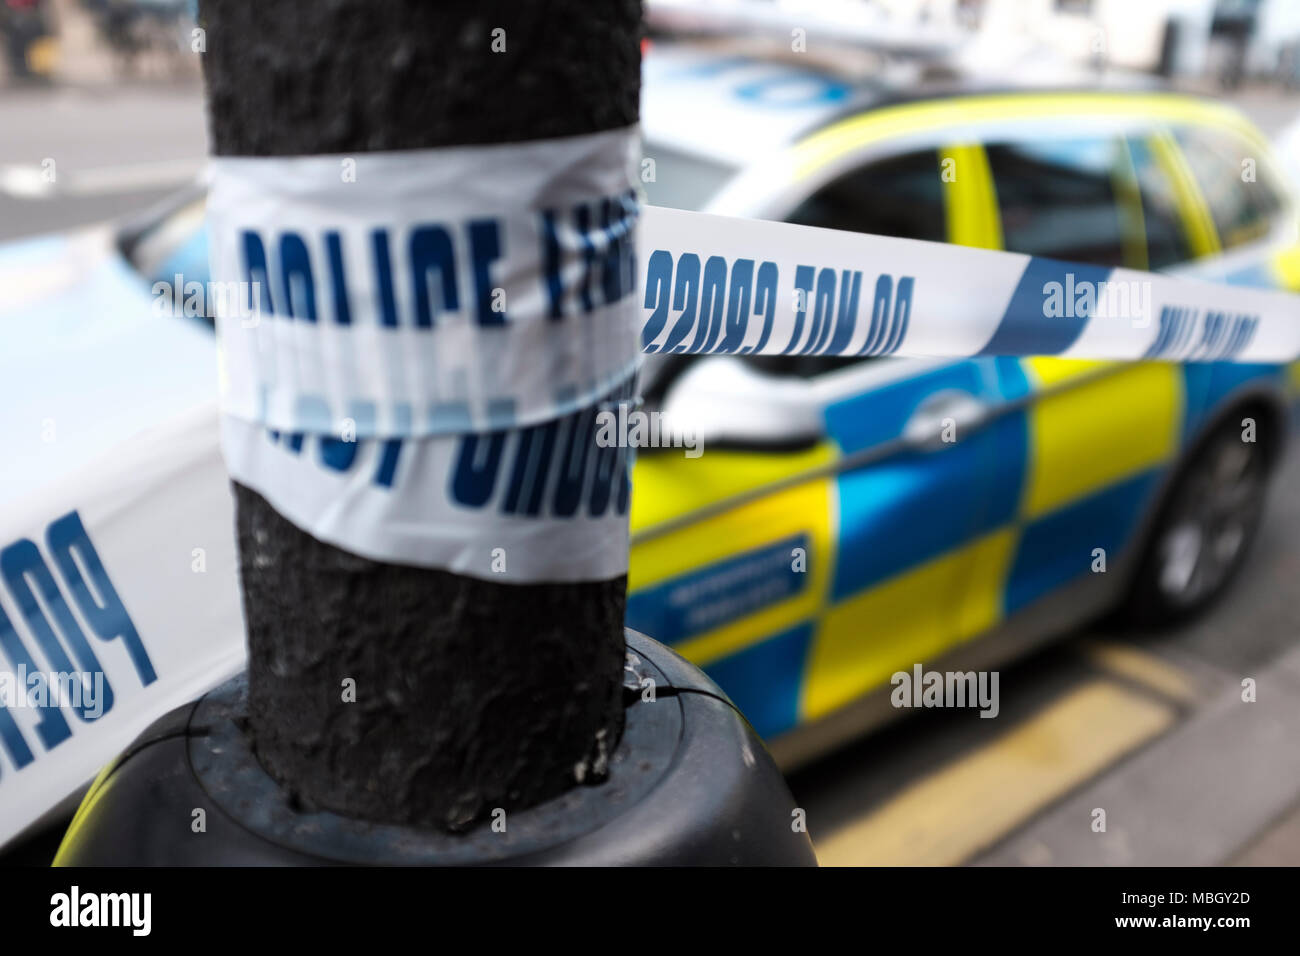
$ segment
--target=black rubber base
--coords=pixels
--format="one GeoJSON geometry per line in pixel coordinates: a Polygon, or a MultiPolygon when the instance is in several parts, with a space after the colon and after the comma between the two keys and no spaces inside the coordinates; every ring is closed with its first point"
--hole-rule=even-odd
{"type": "Polygon", "coordinates": [[[658,643],[629,630],[625,682],[626,731],[608,757],[608,774],[591,786],[579,786],[527,810],[491,813],[483,823],[464,833],[362,822],[330,812],[302,810],[258,764],[241,729],[247,685],[241,676],[156,722],[98,778],[67,834],[55,865],[816,865],[809,837],[798,830],[791,793],[759,739],[721,691],[701,671],[658,643]]]}

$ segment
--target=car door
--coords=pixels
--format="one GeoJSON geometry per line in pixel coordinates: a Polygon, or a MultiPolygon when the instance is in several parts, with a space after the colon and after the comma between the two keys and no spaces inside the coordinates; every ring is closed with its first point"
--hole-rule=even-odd
{"type": "MultiPolygon", "coordinates": [[[[789,356],[705,359],[696,363],[695,388],[709,369],[742,364],[768,381],[761,393],[815,409],[820,431],[815,444],[785,451],[718,445],[690,463],[644,454],[636,465],[628,619],[705,667],[766,737],[828,714],[889,681],[892,672],[931,660],[953,643],[986,627],[991,608],[965,602],[971,569],[1000,564],[1007,537],[980,534],[989,520],[992,490],[985,477],[1005,434],[975,427],[988,384],[982,364],[973,360],[924,362],[889,358],[856,361],[795,354],[789,356]]],[[[869,162],[815,190],[786,218],[803,223],[931,239],[949,235],[939,151],[930,149],[869,162]]],[[[781,418],[807,419],[788,408],[771,410],[771,446],[782,442],[781,418]]],[[[699,401],[727,400],[722,392],[699,401]]]]}
{"type": "MultiPolygon", "coordinates": [[[[997,531],[1005,501],[993,484],[991,466],[1001,454],[1014,454],[1014,436],[983,421],[990,392],[997,388],[993,369],[980,360],[933,361],[890,359],[859,370],[825,375],[827,432],[846,460],[867,459],[837,475],[838,551],[824,614],[811,640],[800,713],[806,720],[823,717],[889,681],[893,673],[933,661],[954,644],[990,627],[993,608],[981,599],[988,589],[971,587],[971,579],[1004,562],[1009,539],[997,531]]],[[[862,162],[816,189],[784,217],[801,224],[932,241],[979,242],[986,203],[970,179],[945,177],[945,170],[966,158],[961,144],[879,153],[868,151],[862,162]]]]}
{"type": "Polygon", "coordinates": [[[837,709],[887,681],[893,671],[929,660],[954,641],[960,616],[976,631],[982,610],[962,605],[967,570],[1004,543],[974,534],[987,504],[981,478],[992,455],[984,440],[966,437],[961,423],[978,411],[981,384],[977,364],[878,359],[826,369],[812,356],[793,363],[767,363],[763,357],[708,357],[694,364],[695,375],[665,399],[678,420],[690,420],[683,407],[708,403],[715,417],[729,398],[752,410],[729,377],[728,389],[708,390],[699,384],[716,366],[745,365],[767,398],[768,437],[750,431],[743,441],[703,439],[701,456],[689,460],[669,449],[641,453],[635,466],[627,623],[659,638],[705,668],[764,735],[772,736],[837,709]],[[818,435],[801,445],[791,443],[792,430],[780,420],[813,421],[799,406],[814,411],[818,435]],[[956,423],[945,441],[945,421],[956,423]]]}
{"type": "MultiPolygon", "coordinates": [[[[1195,260],[1180,267],[1180,272],[1213,281],[1258,287],[1300,290],[1300,222],[1293,194],[1285,187],[1265,142],[1249,130],[1182,122],[1164,133],[1170,154],[1171,177],[1179,180],[1189,220],[1198,220],[1204,239],[1195,260]]],[[[1184,365],[1187,396],[1184,435],[1187,439],[1223,408],[1224,402],[1247,388],[1261,388],[1300,398],[1300,361],[1283,368],[1275,365],[1217,362],[1184,365]]]]}
{"type": "MultiPolygon", "coordinates": [[[[1038,357],[997,360],[1002,377],[1010,382],[1003,395],[1009,401],[1006,427],[1023,432],[1024,462],[1003,461],[997,466],[998,480],[1019,485],[1018,503],[1012,523],[1016,540],[1002,587],[1001,616],[1036,609],[1042,626],[1059,630],[1087,619],[1118,594],[1117,565],[1130,551],[1166,468],[1178,451],[1183,431],[1185,384],[1180,367],[1166,362],[1115,363],[1038,357]]],[[[1073,132],[1066,117],[982,143],[1005,249],[1065,262],[1035,261],[1036,282],[1092,290],[1095,300],[1113,291],[1111,267],[1149,268],[1174,240],[1186,242],[1173,196],[1143,189],[1153,170],[1130,150],[1130,139],[1115,131],[1073,132]],[[1164,245],[1149,243],[1149,236],[1159,237],[1164,245]]],[[[1119,288],[1142,322],[1140,280],[1130,288],[1119,288]]]]}

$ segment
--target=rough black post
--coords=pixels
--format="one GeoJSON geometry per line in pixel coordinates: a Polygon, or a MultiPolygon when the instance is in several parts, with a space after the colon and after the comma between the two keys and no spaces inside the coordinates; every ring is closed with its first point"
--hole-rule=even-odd
{"type": "MultiPolygon", "coordinates": [[[[260,495],[236,483],[237,527],[250,658],[248,731],[264,768],[307,805],[378,821],[460,828],[494,809],[526,807],[575,785],[575,768],[620,734],[625,577],[574,584],[511,585],[368,560],[316,540],[279,515],[260,495]],[[356,679],[357,703],[341,704],[340,686],[344,677],[356,679]]],[[[582,134],[626,126],[638,120],[640,0],[583,0],[435,2],[423,0],[205,0],[200,14],[208,39],[204,61],[215,153],[228,156],[286,156],[497,143],[582,134]],[[506,30],[507,53],[491,52],[491,33],[506,30]]]]}

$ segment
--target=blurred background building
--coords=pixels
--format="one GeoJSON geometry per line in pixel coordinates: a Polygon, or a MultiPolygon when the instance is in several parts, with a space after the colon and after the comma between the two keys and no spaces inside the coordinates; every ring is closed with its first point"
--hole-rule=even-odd
{"type": "MultiPolygon", "coordinates": [[[[874,36],[884,43],[931,39],[942,64],[969,73],[1061,70],[1072,66],[1145,72],[1183,80],[1211,80],[1231,89],[1246,81],[1300,85],[1300,4],[1283,0],[1027,0],[721,0],[647,0],[652,22],[676,28],[708,27],[735,33],[739,24],[773,25],[795,16],[849,44],[874,36]]],[[[197,0],[0,0],[0,35],[4,39],[0,83],[47,82],[110,83],[127,79],[176,80],[197,77],[197,60],[192,56],[197,0]]]]}
{"type": "Polygon", "coordinates": [[[130,79],[174,80],[197,77],[197,61],[192,55],[195,0],[0,0],[0,34],[4,39],[4,55],[0,70],[0,83],[17,84],[34,82],[98,84],[130,79]]]}
{"type": "Polygon", "coordinates": [[[708,28],[731,32],[742,22],[773,27],[794,18],[849,44],[875,37],[885,46],[905,37],[918,42],[929,37],[945,65],[971,73],[1058,69],[1079,66],[1137,71],[1184,79],[1214,79],[1230,88],[1249,78],[1295,85],[1300,44],[1300,5],[1283,0],[1154,0],[1137,4],[1124,0],[828,0],[816,3],[792,0],[648,0],[651,21],[677,29],[708,28]]]}

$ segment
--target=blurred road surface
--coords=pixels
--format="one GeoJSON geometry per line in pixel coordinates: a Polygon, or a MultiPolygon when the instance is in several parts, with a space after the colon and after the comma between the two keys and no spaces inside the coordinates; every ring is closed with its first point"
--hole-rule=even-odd
{"type": "Polygon", "coordinates": [[[155,87],[97,88],[0,88],[0,241],[97,222],[144,208],[201,172],[207,149],[206,120],[199,86],[188,85],[178,88],[155,87]],[[45,170],[52,168],[54,176],[50,183],[45,170]]]}

